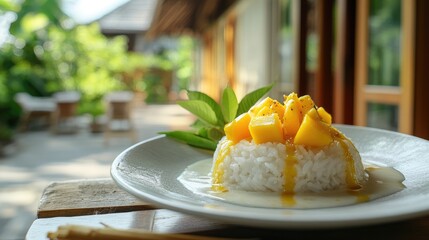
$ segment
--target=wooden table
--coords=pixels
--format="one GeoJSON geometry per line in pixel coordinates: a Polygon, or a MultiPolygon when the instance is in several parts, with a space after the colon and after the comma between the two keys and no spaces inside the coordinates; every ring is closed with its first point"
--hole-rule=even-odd
{"type": "Polygon", "coordinates": [[[74,224],[94,227],[113,226],[117,228],[128,229],[133,228],[165,233],[189,233],[195,235],[202,235],[233,238],[260,239],[310,239],[314,240],[327,239],[429,239],[429,216],[412,220],[380,225],[330,230],[283,230],[263,229],[235,226],[216,221],[188,215],[164,209],[157,209],[149,204],[135,198],[117,187],[111,179],[97,179],[93,180],[82,180],[53,183],[46,188],[42,196],[37,213],[38,219],[34,221],[27,234],[26,239],[31,240],[45,239],[48,232],[57,230],[60,225],[74,224]]]}

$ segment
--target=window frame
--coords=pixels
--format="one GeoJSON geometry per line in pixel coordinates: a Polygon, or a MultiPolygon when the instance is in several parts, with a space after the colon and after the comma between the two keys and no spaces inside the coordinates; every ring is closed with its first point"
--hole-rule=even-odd
{"type": "Polygon", "coordinates": [[[354,116],[354,124],[362,126],[367,126],[367,102],[386,104],[397,105],[399,109],[398,118],[398,131],[404,133],[413,134],[414,108],[414,71],[415,49],[415,1],[401,0],[401,15],[402,13],[401,24],[402,31],[401,40],[401,63],[400,86],[380,86],[368,85],[368,50],[368,36],[369,0],[358,0],[357,5],[356,40],[355,63],[355,93],[354,116]]]}

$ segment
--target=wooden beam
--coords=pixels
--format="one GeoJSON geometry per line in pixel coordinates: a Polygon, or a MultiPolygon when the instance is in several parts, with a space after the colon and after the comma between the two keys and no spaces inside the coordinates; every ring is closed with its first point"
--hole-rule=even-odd
{"type": "Polygon", "coordinates": [[[334,80],[334,96],[333,111],[334,123],[353,124],[354,114],[353,108],[354,106],[354,84],[355,80],[354,76],[355,72],[355,44],[356,16],[356,0],[338,0],[337,29],[337,35],[336,72],[334,80]]]}
{"type": "Polygon", "coordinates": [[[324,107],[328,112],[332,112],[333,108],[333,84],[332,67],[333,33],[333,0],[320,0],[316,2],[316,29],[319,39],[318,46],[317,69],[316,71],[314,99],[317,104],[324,107]]]}
{"type": "Polygon", "coordinates": [[[236,75],[235,68],[236,70],[235,57],[236,59],[235,52],[236,29],[236,18],[235,14],[231,14],[227,17],[224,31],[225,45],[225,72],[228,84],[232,87],[235,87],[236,81],[236,75]]]}
{"type": "Polygon", "coordinates": [[[364,93],[364,99],[363,99],[365,103],[370,102],[374,102],[386,104],[391,104],[398,105],[401,103],[402,99],[402,90],[400,87],[392,86],[384,86],[370,85],[366,85],[362,90],[364,93]]]}
{"type": "Polygon", "coordinates": [[[415,53],[415,83],[414,102],[415,106],[414,119],[414,135],[422,138],[429,139],[429,96],[428,92],[429,88],[429,75],[428,71],[429,55],[429,28],[427,23],[429,22],[429,15],[426,10],[429,9],[429,1],[425,0],[416,0],[416,30],[415,49],[419,49],[415,53]]]}
{"type": "Polygon", "coordinates": [[[369,0],[357,0],[356,31],[356,49],[355,62],[356,66],[355,71],[355,94],[354,117],[354,124],[361,126],[366,126],[367,122],[367,110],[364,90],[366,86],[367,77],[368,75],[367,62],[368,52],[367,54],[368,44],[368,28],[369,6],[369,0]]]}
{"type": "Polygon", "coordinates": [[[307,23],[308,5],[307,0],[294,0],[292,4],[293,10],[293,24],[294,24],[293,28],[296,32],[294,40],[295,47],[294,60],[293,81],[295,88],[299,95],[303,95],[308,94],[308,86],[306,66],[306,54],[307,32],[307,23]]]}
{"type": "Polygon", "coordinates": [[[415,48],[415,17],[416,5],[415,7],[416,0],[402,0],[402,9],[401,28],[402,32],[401,39],[401,70],[400,77],[401,95],[401,100],[399,104],[399,131],[403,133],[411,134],[413,133],[414,95],[415,51],[418,48],[415,48]]]}
{"type": "Polygon", "coordinates": [[[207,29],[212,23],[213,19],[212,19],[215,14],[216,16],[216,11],[218,7],[219,3],[219,0],[213,0],[209,1],[205,0],[201,0],[199,1],[195,1],[195,6],[196,4],[193,20],[194,29],[198,31],[203,31],[207,29]]]}

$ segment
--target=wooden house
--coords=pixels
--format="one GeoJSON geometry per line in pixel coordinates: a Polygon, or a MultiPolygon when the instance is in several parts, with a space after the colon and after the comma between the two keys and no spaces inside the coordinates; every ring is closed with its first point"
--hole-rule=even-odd
{"type": "Polygon", "coordinates": [[[234,88],[239,98],[253,89],[274,82],[276,87],[270,93],[273,98],[281,99],[282,95],[294,91],[300,94],[311,94],[317,103],[332,113],[335,122],[382,128],[410,134],[429,139],[429,96],[426,92],[429,88],[429,74],[425,73],[429,55],[429,27],[429,15],[424,12],[429,8],[429,2],[424,0],[399,0],[387,1],[365,0],[171,0],[163,0],[158,3],[148,36],[192,34],[199,39],[199,52],[196,62],[199,70],[197,80],[194,84],[196,88],[218,99],[222,89],[228,84],[234,88]]]}

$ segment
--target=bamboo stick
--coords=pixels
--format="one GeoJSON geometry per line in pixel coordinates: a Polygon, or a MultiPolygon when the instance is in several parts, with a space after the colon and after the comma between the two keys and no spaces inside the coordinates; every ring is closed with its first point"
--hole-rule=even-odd
{"type": "Polygon", "coordinates": [[[222,240],[220,239],[227,240],[226,238],[211,237],[183,234],[156,233],[140,230],[123,230],[111,228],[97,228],[78,225],[62,225],[64,226],[59,226],[56,232],[49,232],[47,236],[50,240],[99,240],[119,240],[117,239],[126,240],[222,240]]]}

